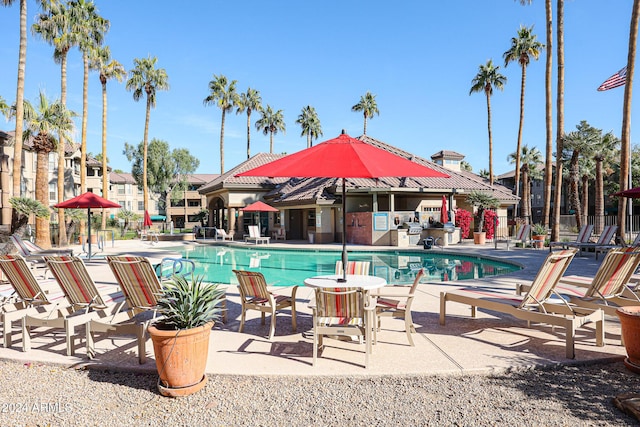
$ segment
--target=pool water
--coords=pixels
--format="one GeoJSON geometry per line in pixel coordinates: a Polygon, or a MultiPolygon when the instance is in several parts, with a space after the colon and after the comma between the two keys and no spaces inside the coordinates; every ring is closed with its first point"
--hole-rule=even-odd
{"type": "MultiPolygon", "coordinates": [[[[196,265],[196,275],[203,275],[206,282],[237,284],[233,269],[256,271],[261,272],[270,286],[287,286],[302,285],[304,279],[319,275],[334,274],[336,261],[341,259],[341,251],[298,249],[294,250],[214,246],[195,246],[181,252],[183,257],[193,260],[196,265]]],[[[350,261],[367,261],[371,262],[369,274],[384,278],[390,285],[412,283],[416,273],[420,268],[425,267],[425,276],[423,281],[442,281],[475,279],[509,273],[521,269],[517,265],[474,256],[456,255],[432,252],[412,251],[350,251],[348,255],[350,261]]]]}

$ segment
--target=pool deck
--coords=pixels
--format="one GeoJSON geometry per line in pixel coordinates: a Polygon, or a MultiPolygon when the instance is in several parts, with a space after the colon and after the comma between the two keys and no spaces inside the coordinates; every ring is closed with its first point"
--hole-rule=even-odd
{"type": "MultiPolygon", "coordinates": [[[[575,350],[577,356],[572,360],[565,358],[564,329],[533,324],[530,329],[525,322],[503,314],[479,310],[477,319],[470,318],[469,306],[453,303],[448,304],[446,326],[439,325],[439,292],[472,285],[487,285],[512,291],[517,282],[531,282],[548,250],[494,248],[492,243],[482,246],[465,243],[446,248],[446,252],[497,257],[521,264],[525,268],[512,274],[487,279],[420,284],[413,305],[413,318],[417,332],[413,336],[415,347],[409,347],[402,320],[382,317],[382,327],[370,359],[369,369],[364,368],[364,345],[327,338],[316,367],[312,367],[312,338],[307,334],[312,328],[311,311],[308,307],[313,293],[311,288],[300,287],[297,293],[298,331],[293,333],[288,309],[277,315],[276,335],[272,341],[267,340],[269,317],[265,326],[261,325],[259,314],[253,310],[248,313],[244,333],[238,333],[240,313],[239,295],[236,286],[227,286],[228,310],[228,324],[216,323],[211,335],[207,373],[212,374],[264,375],[417,375],[483,373],[547,365],[590,363],[596,361],[621,361],[625,355],[624,347],[620,345],[620,330],[618,318],[605,316],[605,347],[596,347],[593,324],[577,330],[575,350]]],[[[155,372],[152,343],[147,340],[147,363],[138,365],[135,339],[126,337],[110,337],[96,340],[97,357],[91,361],[86,357],[83,328],[79,332],[81,340],[76,340],[75,356],[66,356],[63,330],[35,329],[32,333],[32,349],[28,352],[21,352],[21,337],[16,323],[12,348],[0,348],[0,358],[29,362],[53,363],[68,366],[155,372]]],[[[155,263],[168,256],[179,256],[175,248],[195,244],[191,242],[162,241],[156,244],[137,240],[108,243],[104,252],[97,254],[132,254],[145,256],[155,263]]],[[[116,293],[119,289],[104,257],[85,262],[89,272],[104,293],[116,293]]],[[[581,257],[576,256],[566,274],[594,275],[603,257],[596,261],[592,253],[581,257]]],[[[271,247],[341,249],[340,245],[316,245],[286,241],[260,246],[271,247]]],[[[402,248],[349,246],[349,250],[366,249],[404,250],[402,248]]],[[[53,279],[42,280],[43,286],[54,292],[58,287],[53,279]]],[[[275,288],[274,292],[291,292],[286,288],[275,288]]],[[[237,241],[231,245],[246,245],[237,241]]],[[[221,244],[207,241],[203,244],[221,244]]],[[[437,247],[432,252],[442,252],[437,247]]]]}

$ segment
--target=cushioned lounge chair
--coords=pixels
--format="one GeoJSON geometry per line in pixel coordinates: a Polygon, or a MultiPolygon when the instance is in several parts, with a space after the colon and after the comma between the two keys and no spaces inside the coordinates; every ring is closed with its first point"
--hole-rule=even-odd
{"type": "Polygon", "coordinates": [[[498,243],[506,243],[506,250],[510,250],[510,244],[521,243],[525,244],[531,241],[531,225],[527,224],[522,224],[514,236],[500,239],[496,238],[494,241],[494,248],[497,249],[498,247],[498,243]]]}
{"type": "Polygon", "coordinates": [[[571,359],[575,357],[574,338],[576,329],[587,323],[594,322],[596,327],[596,346],[604,346],[604,314],[602,310],[579,307],[568,303],[558,296],[559,303],[549,301],[552,295],[557,295],[554,289],[563,274],[576,253],[577,249],[568,249],[549,254],[539,270],[526,295],[520,296],[477,287],[471,287],[449,292],[441,292],[440,303],[440,324],[445,326],[446,310],[446,303],[450,301],[471,305],[472,318],[476,316],[476,307],[496,312],[505,313],[528,322],[537,322],[565,328],[565,336],[566,356],[571,359]]]}
{"type": "Polygon", "coordinates": [[[558,247],[566,249],[571,245],[576,244],[585,243],[589,242],[595,225],[589,224],[582,226],[577,236],[575,241],[571,242],[549,242],[549,248],[551,252],[554,247],[558,247]]]}
{"type": "Polygon", "coordinates": [[[313,367],[317,364],[318,350],[324,346],[323,336],[359,337],[365,344],[365,368],[368,368],[371,349],[371,329],[368,325],[375,307],[367,304],[366,294],[360,289],[338,288],[315,288],[315,305],[311,306],[313,314],[313,367]]]}
{"type": "Polygon", "coordinates": [[[376,298],[376,314],[378,325],[378,329],[380,329],[380,317],[391,317],[405,319],[405,329],[410,346],[414,346],[414,342],[411,334],[416,332],[412,319],[411,308],[417,286],[424,274],[424,269],[421,268],[416,274],[413,284],[410,286],[390,286],[379,289],[372,293],[372,296],[376,298]]]}
{"type": "Polygon", "coordinates": [[[275,295],[268,291],[266,281],[264,277],[261,273],[257,272],[237,270],[233,270],[237,278],[242,307],[242,311],[239,332],[243,332],[245,323],[246,313],[249,310],[256,310],[261,312],[261,323],[265,325],[265,316],[267,313],[271,315],[271,320],[269,334],[269,340],[272,340],[275,333],[276,321],[276,311],[289,307],[291,308],[292,328],[293,332],[297,331],[296,309],[296,298],[297,286],[293,287],[291,296],[275,295]]]}

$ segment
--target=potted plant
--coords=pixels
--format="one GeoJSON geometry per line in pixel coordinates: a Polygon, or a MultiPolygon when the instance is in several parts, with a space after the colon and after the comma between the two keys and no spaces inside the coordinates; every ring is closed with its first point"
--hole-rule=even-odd
{"type": "Polygon", "coordinates": [[[485,212],[486,209],[495,208],[499,207],[499,201],[497,198],[490,194],[478,191],[472,191],[467,197],[466,201],[476,208],[474,238],[474,244],[485,244],[486,235],[484,226],[485,212]]]}
{"type": "Polygon", "coordinates": [[[534,240],[534,244],[536,248],[541,248],[544,246],[544,242],[547,236],[547,228],[542,224],[539,223],[532,225],[532,239],[534,240]]]}
{"type": "Polygon", "coordinates": [[[148,328],[153,344],[157,369],[159,374],[158,389],[163,396],[183,396],[195,393],[204,387],[207,381],[205,372],[208,355],[209,336],[215,320],[219,319],[221,311],[220,304],[224,296],[224,290],[215,284],[202,283],[202,277],[192,277],[191,281],[184,277],[174,275],[171,279],[163,284],[162,293],[158,300],[158,314],[163,316],[148,328]]]}
{"type": "Polygon", "coordinates": [[[636,373],[640,373],[640,306],[625,306],[617,309],[616,312],[620,320],[622,339],[628,356],[624,361],[626,367],[630,370],[636,373]]]}

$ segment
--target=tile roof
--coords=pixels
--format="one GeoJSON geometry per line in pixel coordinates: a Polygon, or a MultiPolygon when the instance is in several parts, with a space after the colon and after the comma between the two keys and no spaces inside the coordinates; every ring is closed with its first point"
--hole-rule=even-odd
{"type": "Polygon", "coordinates": [[[271,162],[285,156],[285,154],[259,153],[223,174],[218,176],[200,188],[199,191],[202,195],[219,189],[233,187],[257,187],[272,188],[276,185],[287,181],[291,178],[278,178],[256,177],[246,176],[248,177],[239,177],[233,176],[239,173],[271,162]]]}
{"type": "Polygon", "coordinates": [[[465,158],[465,155],[459,153],[454,151],[448,150],[441,150],[431,156],[431,159],[441,158],[445,158],[456,159],[461,160],[465,158]]]}

